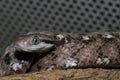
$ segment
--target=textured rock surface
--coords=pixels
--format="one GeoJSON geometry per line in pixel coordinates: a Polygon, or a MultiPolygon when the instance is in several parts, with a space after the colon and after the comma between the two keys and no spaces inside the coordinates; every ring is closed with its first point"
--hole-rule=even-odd
{"type": "Polygon", "coordinates": [[[0,80],[120,80],[120,69],[92,69],[88,68],[90,69],[77,69],[61,70],[54,70],[48,71],[38,72],[26,74],[14,75],[3,77],[0,78],[0,80]]]}

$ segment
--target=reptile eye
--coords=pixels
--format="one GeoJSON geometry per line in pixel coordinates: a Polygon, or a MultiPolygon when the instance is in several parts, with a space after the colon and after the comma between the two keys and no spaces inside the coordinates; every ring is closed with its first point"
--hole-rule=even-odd
{"type": "Polygon", "coordinates": [[[38,36],[33,36],[32,39],[32,43],[35,45],[39,44],[40,40],[38,36]]]}

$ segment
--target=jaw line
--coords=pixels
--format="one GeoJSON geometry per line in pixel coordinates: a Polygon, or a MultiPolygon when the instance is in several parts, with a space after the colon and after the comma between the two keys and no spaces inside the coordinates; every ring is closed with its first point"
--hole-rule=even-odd
{"type": "Polygon", "coordinates": [[[51,49],[54,45],[55,44],[50,44],[42,43],[42,46],[41,44],[37,45],[32,45],[34,46],[24,48],[20,48],[21,51],[30,52],[35,52],[33,51],[37,52],[35,51],[41,52],[46,49],[47,50],[51,49]],[[43,46],[43,44],[44,44],[44,45],[43,46]]]}

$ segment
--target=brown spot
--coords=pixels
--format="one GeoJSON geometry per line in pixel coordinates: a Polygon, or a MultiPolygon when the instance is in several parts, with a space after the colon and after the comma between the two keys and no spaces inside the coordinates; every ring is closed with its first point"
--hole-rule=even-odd
{"type": "Polygon", "coordinates": [[[54,55],[52,59],[52,61],[56,59],[57,57],[57,55],[54,55]]]}
{"type": "Polygon", "coordinates": [[[40,70],[41,68],[40,64],[37,64],[37,69],[40,70]]]}

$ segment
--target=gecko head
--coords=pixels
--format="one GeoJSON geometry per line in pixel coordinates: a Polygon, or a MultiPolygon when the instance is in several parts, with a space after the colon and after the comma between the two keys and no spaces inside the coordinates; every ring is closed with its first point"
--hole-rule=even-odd
{"type": "Polygon", "coordinates": [[[54,47],[54,45],[51,40],[52,39],[47,38],[49,37],[38,35],[40,34],[33,34],[35,35],[31,34],[30,35],[26,35],[22,36],[17,40],[16,39],[15,45],[16,49],[20,51],[31,52],[44,52],[48,51],[54,47]]]}
{"type": "Polygon", "coordinates": [[[32,57],[35,57],[36,55],[40,55],[38,56],[42,55],[42,56],[47,54],[43,54],[41,53],[46,53],[54,49],[55,45],[53,42],[54,42],[53,39],[53,37],[50,37],[54,35],[52,34],[48,34],[41,32],[42,33],[35,32],[33,33],[31,33],[23,35],[16,39],[11,45],[7,47],[3,56],[1,57],[5,60],[6,64],[10,64],[11,62],[16,60],[16,59],[20,61],[24,60],[25,61],[30,61],[32,57]]]}
{"type": "MultiPolygon", "coordinates": [[[[34,33],[31,33],[24,35],[16,39],[15,42],[14,42],[9,46],[7,47],[5,52],[2,57],[2,59],[4,63],[1,65],[5,65],[4,64],[8,67],[1,67],[0,65],[0,72],[3,72],[3,70],[5,73],[5,75],[10,72],[11,72],[11,69],[12,71],[13,72],[19,72],[19,70],[21,74],[22,73],[29,71],[29,68],[31,64],[32,63],[34,62],[43,56],[47,55],[45,54],[40,54],[42,53],[46,53],[52,50],[53,49],[55,44],[53,43],[52,36],[51,38],[48,34],[46,35],[47,34],[34,33]],[[7,71],[8,69],[8,72],[5,72],[6,70],[7,71]]],[[[4,74],[0,74],[0,76],[4,75],[4,74]]],[[[11,74],[13,73],[9,73],[11,74]]]]}

